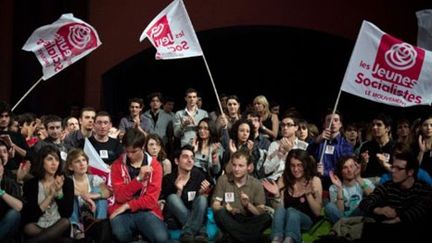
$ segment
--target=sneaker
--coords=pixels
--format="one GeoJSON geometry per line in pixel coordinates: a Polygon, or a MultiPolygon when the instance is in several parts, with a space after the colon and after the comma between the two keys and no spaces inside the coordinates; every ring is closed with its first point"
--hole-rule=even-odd
{"type": "Polygon", "coordinates": [[[188,232],[185,232],[181,234],[180,238],[180,242],[183,243],[193,243],[194,241],[194,237],[192,233],[188,232]]]}
{"type": "Polygon", "coordinates": [[[272,243],[282,243],[283,242],[283,238],[279,236],[275,236],[275,238],[274,236],[271,242],[272,243]]]}
{"type": "Polygon", "coordinates": [[[83,229],[82,231],[78,225],[73,225],[72,230],[72,235],[73,239],[78,240],[84,239],[85,237],[85,233],[84,235],[83,229]]]}
{"type": "Polygon", "coordinates": [[[203,232],[199,232],[201,233],[197,233],[199,234],[195,236],[195,243],[207,243],[208,241],[208,237],[207,233],[203,232]]]}

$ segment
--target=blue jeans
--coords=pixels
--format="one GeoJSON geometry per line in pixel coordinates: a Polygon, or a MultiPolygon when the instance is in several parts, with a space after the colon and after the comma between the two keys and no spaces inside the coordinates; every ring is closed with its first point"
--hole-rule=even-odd
{"type": "Polygon", "coordinates": [[[17,231],[19,227],[20,223],[21,216],[20,212],[17,211],[13,209],[9,209],[6,213],[0,220],[0,241],[2,242],[8,238],[12,237],[17,231]]]}
{"type": "Polygon", "coordinates": [[[165,225],[161,219],[160,219],[150,211],[139,211],[134,213],[128,212],[121,214],[117,216],[111,220],[111,225],[113,234],[119,242],[129,242],[133,241],[133,237],[138,233],[142,235],[145,239],[151,242],[168,242],[168,233],[165,225]]]}
{"type": "Polygon", "coordinates": [[[294,241],[298,243],[302,242],[301,233],[302,229],[304,231],[309,229],[313,224],[312,219],[307,215],[303,213],[292,207],[288,208],[279,207],[275,211],[273,220],[272,225],[272,238],[277,237],[284,238],[290,236],[294,241]]]}
{"type": "Polygon", "coordinates": [[[351,214],[347,216],[344,216],[344,214],[342,211],[341,212],[337,206],[334,202],[330,202],[325,205],[325,213],[326,215],[333,224],[337,222],[340,218],[345,217],[359,216],[363,216],[363,215],[362,211],[358,208],[351,212],[351,214]]]}
{"type": "Polygon", "coordinates": [[[183,227],[183,232],[188,232],[193,234],[197,234],[199,232],[206,232],[205,223],[206,216],[208,204],[207,197],[202,195],[195,198],[192,205],[192,209],[190,210],[186,207],[181,198],[176,194],[172,194],[167,197],[167,207],[170,212],[177,218],[183,227]]]}
{"type": "MultiPolygon", "coordinates": [[[[94,201],[96,205],[96,210],[95,215],[94,215],[96,219],[105,219],[107,218],[108,204],[106,199],[97,199],[99,200],[94,200],[94,201]]],[[[78,199],[77,197],[74,197],[73,211],[71,216],[70,218],[71,224],[77,224],[79,223],[80,213],[78,199]]]]}

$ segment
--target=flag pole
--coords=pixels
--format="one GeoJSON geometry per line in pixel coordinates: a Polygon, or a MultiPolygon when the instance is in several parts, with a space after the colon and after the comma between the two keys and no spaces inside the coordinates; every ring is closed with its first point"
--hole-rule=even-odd
{"type": "Polygon", "coordinates": [[[38,81],[27,91],[17,103],[13,106],[12,110],[13,112],[16,108],[29,93],[43,80],[43,76],[41,77],[40,77],[38,81]]]}
{"type": "MultiPolygon", "coordinates": [[[[332,119],[330,119],[330,122],[327,128],[328,129],[330,129],[332,125],[333,120],[333,116],[335,113],[337,109],[341,94],[342,90],[340,87],[336,100],[335,104],[332,111],[332,119]]],[[[319,163],[320,164],[322,165],[323,163],[323,158],[325,153],[325,149],[327,145],[328,140],[327,139],[323,141],[325,142],[324,143],[323,148],[321,152],[319,163]]]]}
{"type": "Polygon", "coordinates": [[[211,72],[205,57],[204,52],[202,56],[204,61],[204,62],[209,75],[213,88],[214,91],[216,96],[219,108],[222,115],[224,114],[224,113],[219,96],[219,95],[216,88],[211,72]]]}

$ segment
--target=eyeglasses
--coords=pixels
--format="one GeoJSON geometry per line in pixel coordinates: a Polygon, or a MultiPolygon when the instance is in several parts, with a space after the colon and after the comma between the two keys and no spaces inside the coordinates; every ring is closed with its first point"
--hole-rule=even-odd
{"type": "Polygon", "coordinates": [[[283,128],[284,127],[292,127],[297,125],[293,123],[282,123],[279,125],[283,128]]]}
{"type": "Polygon", "coordinates": [[[398,166],[395,165],[393,165],[389,168],[394,169],[398,171],[404,170],[407,168],[398,166]]]}

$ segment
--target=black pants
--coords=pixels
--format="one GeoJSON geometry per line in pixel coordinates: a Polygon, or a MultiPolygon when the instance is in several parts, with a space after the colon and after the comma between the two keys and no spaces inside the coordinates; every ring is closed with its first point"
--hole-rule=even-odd
{"type": "Polygon", "coordinates": [[[271,217],[266,213],[256,216],[246,216],[239,214],[233,215],[224,209],[214,211],[214,217],[216,222],[218,226],[224,234],[228,234],[235,242],[261,242],[262,232],[271,225],[271,217]]]}

